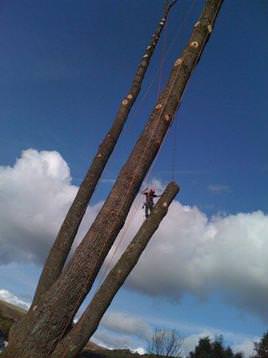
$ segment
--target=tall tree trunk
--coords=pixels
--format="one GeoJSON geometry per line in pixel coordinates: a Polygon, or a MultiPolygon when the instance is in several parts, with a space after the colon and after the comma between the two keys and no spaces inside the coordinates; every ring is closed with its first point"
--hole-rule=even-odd
{"type": "Polygon", "coordinates": [[[32,305],[36,305],[39,301],[42,295],[56,280],[59,276],[65,263],[75,237],[88,204],[95,189],[98,181],[119,138],[129,113],[137,98],[140,92],[143,80],[156,46],[159,40],[162,31],[166,23],[169,12],[176,1],[167,1],[164,9],[164,13],[159,23],[157,28],[152,37],[152,39],[147,47],[138,67],[131,86],[126,97],[122,100],[113,124],[100,145],[97,153],[93,160],[89,169],[63,222],[56,239],[51,249],[41,274],[32,305]]]}
{"type": "Polygon", "coordinates": [[[160,223],[167,213],[170,204],[180,189],[175,183],[170,183],[155,206],[151,215],[144,222],[131,242],[119,260],[110,272],[95,295],[85,311],[77,323],[58,345],[52,355],[51,358],[75,358],[87,343],[89,339],[95,332],[103,315],[111,303],[114,297],[130,273],[137,263],[142,253],[146,247],[150,239],[157,229],[160,223]]]}
{"type": "Polygon", "coordinates": [[[158,103],[154,109],[146,126],[135,146],[126,163],[123,167],[109,195],[91,227],[76,250],[67,267],[50,289],[44,295],[39,304],[32,307],[24,319],[17,324],[11,331],[9,345],[6,352],[5,357],[36,358],[49,357],[65,333],[84,298],[90,289],[101,266],[107,254],[124,223],[131,205],[139,189],[146,174],[158,151],[172,120],[173,116],[176,111],[185,87],[195,66],[201,55],[212,30],[218,12],[223,0],[207,0],[202,14],[195,26],[188,44],[181,57],[177,59],[172,69],[170,78],[165,89],[161,94],[158,103]]]}

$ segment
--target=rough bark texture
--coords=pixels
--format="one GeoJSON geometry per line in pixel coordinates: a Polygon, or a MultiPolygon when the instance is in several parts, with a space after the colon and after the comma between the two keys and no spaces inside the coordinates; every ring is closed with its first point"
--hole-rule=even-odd
{"type": "Polygon", "coordinates": [[[137,142],[129,158],[123,167],[106,201],[85,237],[80,244],[65,270],[54,284],[44,295],[39,304],[31,308],[23,320],[11,329],[9,344],[4,356],[11,358],[17,357],[24,358],[47,358],[52,354],[58,342],[62,339],[81,303],[90,289],[99,270],[107,254],[124,223],[131,205],[139,189],[146,174],[158,151],[178,106],[185,87],[196,64],[202,53],[211,31],[223,0],[208,0],[201,16],[195,26],[189,42],[182,55],[174,64],[167,86],[160,96],[158,103],[154,109],[144,130],[137,142]]]}
{"type": "Polygon", "coordinates": [[[103,315],[111,303],[114,297],[130,273],[137,263],[142,253],[146,247],[150,239],[157,229],[160,223],[167,213],[169,205],[180,189],[175,183],[170,183],[155,206],[152,213],[147,220],[145,220],[141,227],[117,263],[110,272],[95,295],[85,311],[77,323],[58,345],[54,351],[51,357],[56,358],[75,358],[87,343],[89,339],[95,332],[103,315]]]}
{"type": "Polygon", "coordinates": [[[39,280],[32,306],[36,305],[39,301],[42,295],[56,280],[60,275],[85,212],[88,204],[95,189],[99,179],[117,142],[126,121],[129,113],[140,92],[143,80],[156,46],[159,40],[162,31],[166,23],[169,12],[175,1],[171,3],[168,1],[164,9],[164,13],[141,60],[139,64],[131,86],[126,97],[122,100],[112,126],[106,135],[99,147],[98,151],[91,164],[71,206],[66,216],[48,256],[39,280]]]}

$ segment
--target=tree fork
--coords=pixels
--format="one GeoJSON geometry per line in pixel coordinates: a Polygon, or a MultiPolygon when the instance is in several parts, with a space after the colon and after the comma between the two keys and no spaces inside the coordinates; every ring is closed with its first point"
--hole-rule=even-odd
{"type": "Polygon", "coordinates": [[[75,358],[87,343],[89,339],[95,332],[103,315],[111,303],[114,297],[132,270],[134,268],[152,236],[158,228],[159,224],[166,215],[170,204],[180,189],[175,182],[171,182],[167,187],[157,203],[148,219],[144,222],[131,242],[116,264],[112,269],[96,293],[85,311],[77,323],[65,337],[59,343],[51,356],[53,358],[75,358]]]}
{"type": "Polygon", "coordinates": [[[101,266],[107,254],[124,223],[131,205],[142,183],[146,174],[158,151],[177,109],[185,87],[196,64],[202,53],[213,28],[214,23],[223,0],[207,0],[202,14],[194,28],[188,44],[184,50],[181,57],[177,59],[172,69],[168,83],[151,115],[149,120],[126,163],[123,167],[109,195],[91,227],[78,247],[66,268],[59,278],[45,294],[39,304],[32,307],[24,318],[16,326],[12,327],[9,344],[5,353],[5,357],[13,358],[17,356],[21,358],[46,358],[50,356],[68,328],[81,303],[90,289],[101,266]]]}
{"type": "Polygon", "coordinates": [[[161,33],[165,26],[169,12],[176,1],[167,1],[164,8],[164,13],[161,19],[149,45],[146,49],[141,61],[138,67],[131,86],[126,97],[122,100],[113,124],[100,145],[98,151],[91,164],[71,206],[63,222],[56,239],[51,249],[43,269],[32,304],[32,306],[36,305],[39,301],[42,295],[56,280],[59,276],[62,270],[87,207],[101,175],[112,153],[126,122],[128,115],[136,100],[140,92],[143,80],[160,37],[161,33]]]}

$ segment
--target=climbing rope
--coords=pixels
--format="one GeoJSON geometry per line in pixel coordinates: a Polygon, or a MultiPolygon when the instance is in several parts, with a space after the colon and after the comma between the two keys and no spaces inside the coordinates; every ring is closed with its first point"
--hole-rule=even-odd
{"type": "MultiPolygon", "coordinates": [[[[192,0],[191,4],[182,21],[175,38],[171,42],[167,48],[166,43],[162,45],[160,57],[160,63],[158,69],[158,74],[153,79],[147,88],[145,92],[140,101],[140,104],[148,95],[149,91],[156,80],[158,80],[157,93],[157,97],[158,99],[160,94],[161,88],[161,84],[163,73],[164,65],[167,59],[167,56],[171,49],[174,45],[176,40],[183,30],[185,26],[187,20],[194,7],[196,0],[192,0]]],[[[125,238],[133,222],[133,218],[137,215],[138,210],[140,210],[140,202],[135,199],[133,204],[133,210],[130,210],[130,215],[127,216],[126,222],[119,236],[115,241],[110,251],[111,255],[109,259],[109,263],[101,270],[99,274],[100,284],[103,282],[107,275],[109,270],[109,266],[113,267],[115,257],[125,238]]],[[[142,186],[147,182],[153,170],[159,156],[164,143],[167,136],[173,126],[175,131],[174,137],[171,170],[171,176],[174,181],[176,176],[176,170],[177,128],[176,112],[171,120],[174,123],[168,129],[164,137],[157,154],[152,163],[143,182],[142,186]]],[[[159,116],[161,116],[165,107],[165,104],[163,104],[159,116]]],[[[149,145],[150,141],[148,141],[143,153],[145,153],[149,145]]],[[[140,157],[139,162],[143,160],[144,154],[140,157]]],[[[174,86],[172,84],[169,94],[174,86]]],[[[139,111],[135,110],[131,113],[136,113],[139,111]]],[[[155,130],[150,137],[153,138],[155,130]]],[[[164,37],[166,34],[167,29],[163,29],[165,30],[164,37]]],[[[132,180],[133,181],[135,177],[135,172],[132,180]]],[[[164,38],[166,41],[166,37],[164,38]]],[[[169,97],[167,94],[167,98],[169,97]]]]}

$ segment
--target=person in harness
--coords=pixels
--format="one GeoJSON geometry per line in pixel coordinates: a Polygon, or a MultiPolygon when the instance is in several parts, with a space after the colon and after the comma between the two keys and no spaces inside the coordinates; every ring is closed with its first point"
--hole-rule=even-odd
{"type": "Polygon", "coordinates": [[[145,195],[145,201],[143,207],[145,210],[145,217],[148,218],[148,217],[151,213],[153,209],[154,205],[154,198],[158,197],[160,196],[155,194],[155,190],[147,188],[141,193],[144,195],[145,195]]]}

